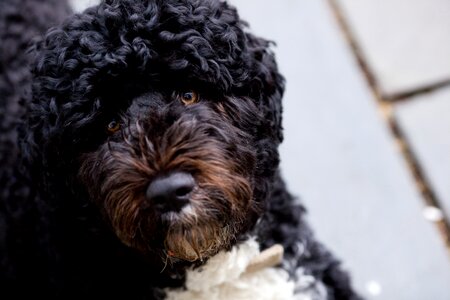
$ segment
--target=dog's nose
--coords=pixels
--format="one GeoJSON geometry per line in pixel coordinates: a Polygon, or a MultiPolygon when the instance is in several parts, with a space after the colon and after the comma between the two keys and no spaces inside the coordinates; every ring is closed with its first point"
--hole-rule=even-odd
{"type": "Polygon", "coordinates": [[[189,201],[189,195],[195,187],[195,181],[191,174],[181,172],[177,172],[163,177],[159,177],[152,181],[148,187],[146,193],[147,199],[153,202],[157,208],[164,212],[173,211],[180,211],[189,201]]]}

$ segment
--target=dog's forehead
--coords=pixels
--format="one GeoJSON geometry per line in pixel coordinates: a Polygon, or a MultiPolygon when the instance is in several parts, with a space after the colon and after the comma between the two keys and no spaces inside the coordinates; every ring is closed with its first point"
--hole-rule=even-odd
{"type": "Polygon", "coordinates": [[[107,0],[83,13],[73,15],[60,26],[54,28],[47,33],[45,40],[38,45],[34,65],[33,100],[36,104],[31,111],[30,126],[44,132],[57,120],[62,124],[76,124],[80,126],[90,126],[98,115],[106,118],[131,109],[136,113],[149,106],[158,104],[158,96],[151,98],[135,98],[151,90],[161,91],[167,104],[174,100],[173,93],[194,90],[213,104],[229,96],[251,99],[259,108],[267,110],[267,122],[274,132],[281,132],[281,98],[284,88],[283,77],[279,74],[269,42],[247,32],[245,23],[239,17],[235,8],[222,1],[200,0],[193,1],[185,0],[151,1],[145,0],[107,0]],[[42,111],[50,116],[43,121],[42,111]],[[87,117],[81,111],[94,112],[87,117]]]}
{"type": "Polygon", "coordinates": [[[131,100],[127,109],[128,112],[132,115],[138,115],[146,111],[151,111],[161,107],[167,102],[167,96],[160,92],[153,91],[147,92],[140,95],[131,100]]]}
{"type": "Polygon", "coordinates": [[[104,87],[103,90],[113,90],[115,94],[122,92],[130,85],[141,87],[145,85],[158,86],[164,85],[170,89],[180,89],[184,87],[200,86],[217,91],[229,92],[235,84],[243,85],[242,80],[249,78],[247,72],[252,69],[246,65],[251,61],[247,47],[247,39],[243,30],[245,25],[240,19],[235,9],[222,1],[201,0],[197,1],[123,1],[103,1],[99,6],[88,9],[85,13],[75,16],[68,22],[62,37],[58,37],[70,43],[65,53],[66,57],[77,61],[76,71],[81,71],[80,79],[87,79],[87,84],[95,86],[101,97],[104,92],[98,87],[104,87]],[[101,31],[97,30],[98,26],[103,27],[101,31]],[[90,74],[83,74],[86,70],[90,74]]]}

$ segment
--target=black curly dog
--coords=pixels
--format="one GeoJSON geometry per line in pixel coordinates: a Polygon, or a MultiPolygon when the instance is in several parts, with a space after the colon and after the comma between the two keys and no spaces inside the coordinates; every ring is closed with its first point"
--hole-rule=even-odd
{"type": "Polygon", "coordinates": [[[234,8],[219,0],[108,0],[82,14],[71,15],[67,4],[60,0],[0,0],[0,290],[2,299],[164,299],[162,288],[183,286],[184,272],[188,266],[199,266],[219,251],[229,249],[252,233],[257,236],[262,249],[281,242],[285,249],[284,267],[294,278],[296,269],[300,267],[327,286],[327,299],[360,299],[351,289],[347,274],[340,269],[339,262],[314,237],[303,219],[304,208],[287,191],[279,173],[278,147],[283,138],[281,120],[284,80],[278,71],[269,42],[246,32],[246,23],[240,20],[234,8]],[[50,29],[29,51],[25,50],[33,37],[42,35],[50,25],[62,24],[50,29]]]}

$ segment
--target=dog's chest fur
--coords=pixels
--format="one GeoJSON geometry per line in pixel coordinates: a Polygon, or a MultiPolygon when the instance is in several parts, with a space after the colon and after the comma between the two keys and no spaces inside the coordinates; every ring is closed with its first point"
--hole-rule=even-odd
{"type": "Polygon", "coordinates": [[[185,288],[165,289],[167,300],[189,300],[193,299],[200,300],[250,299],[267,300],[318,300],[327,299],[327,292],[323,284],[312,276],[303,274],[303,270],[299,267],[294,281],[284,269],[277,267],[252,268],[252,262],[261,254],[258,244],[254,238],[249,238],[248,240],[234,247],[228,252],[223,251],[211,258],[203,267],[187,270],[185,288]]]}

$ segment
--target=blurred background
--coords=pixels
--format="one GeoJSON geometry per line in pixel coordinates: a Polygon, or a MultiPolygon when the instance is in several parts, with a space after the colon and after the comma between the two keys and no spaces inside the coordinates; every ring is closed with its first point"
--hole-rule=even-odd
{"type": "MultiPolygon", "coordinates": [[[[251,31],[278,43],[274,49],[282,72],[286,76],[287,84],[284,106],[285,140],[281,148],[283,173],[290,189],[308,208],[310,222],[317,235],[343,262],[343,266],[351,272],[356,289],[368,299],[396,299],[450,300],[450,251],[448,219],[450,208],[450,0],[230,0],[251,25],[251,31]]],[[[79,10],[96,1],[72,0],[75,8],[79,10]]]]}

